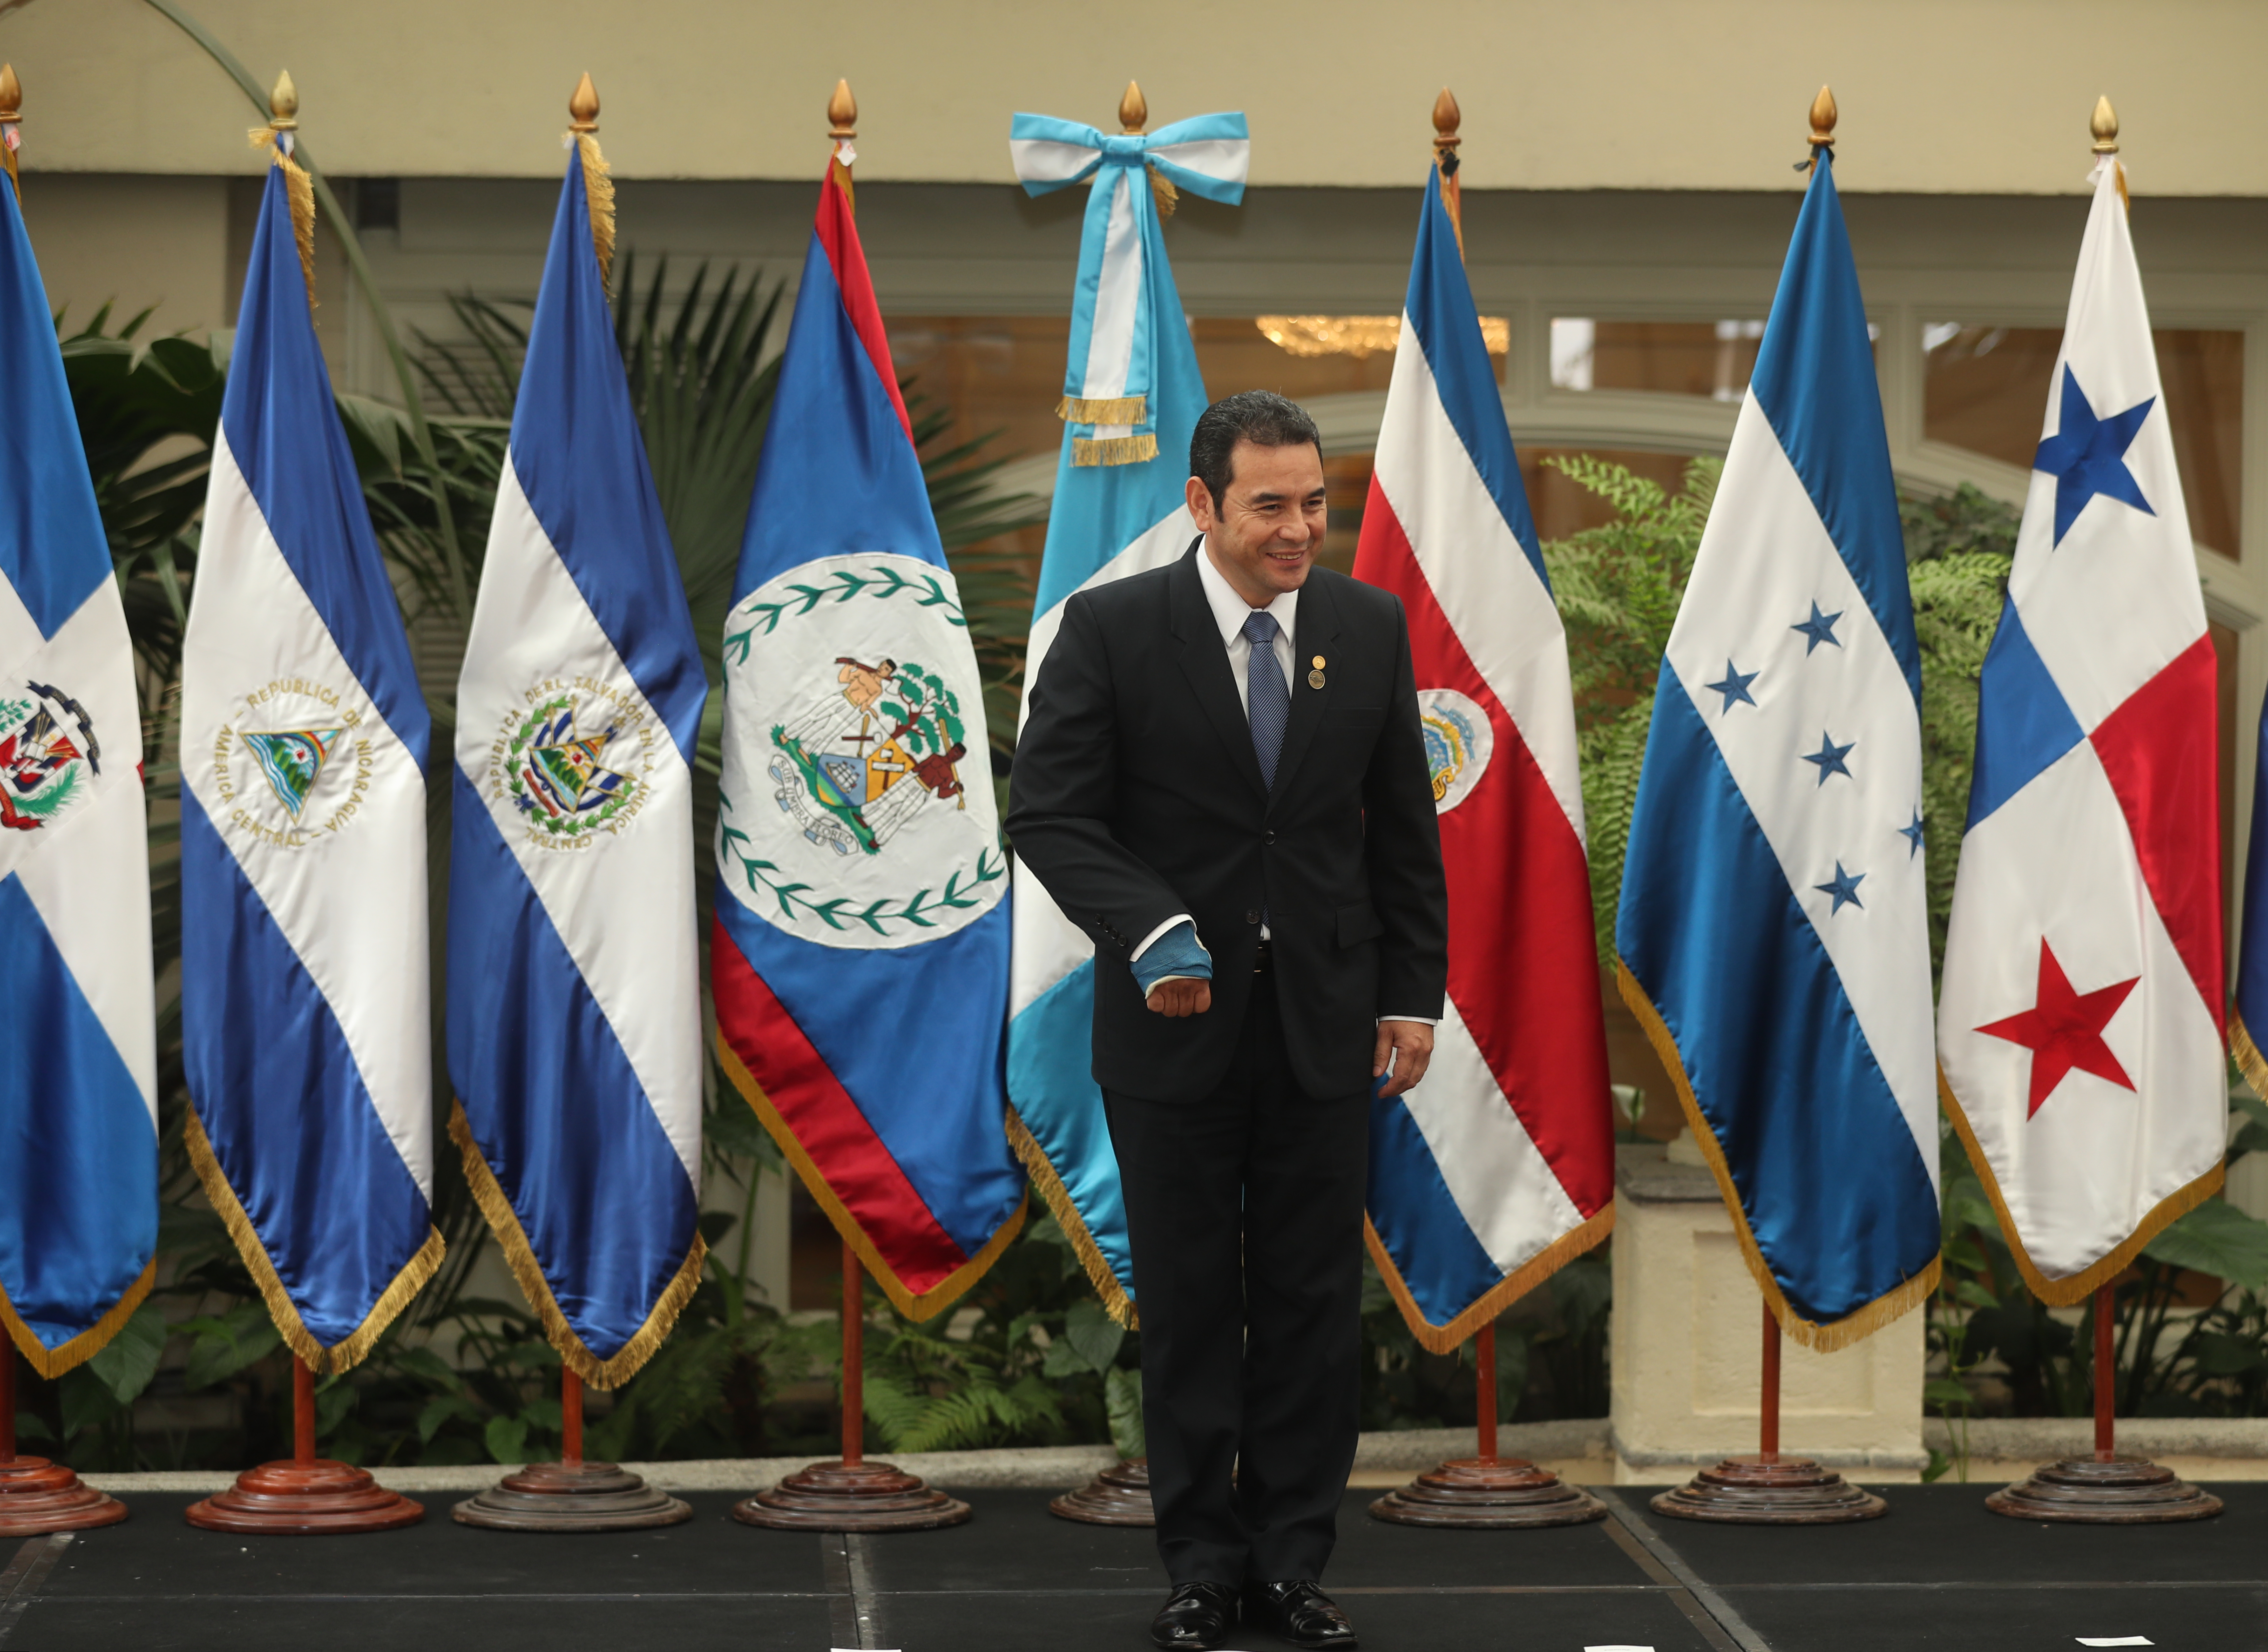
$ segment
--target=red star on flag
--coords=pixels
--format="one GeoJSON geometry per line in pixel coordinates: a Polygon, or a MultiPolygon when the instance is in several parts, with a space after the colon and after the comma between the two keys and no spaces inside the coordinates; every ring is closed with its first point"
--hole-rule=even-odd
{"type": "Polygon", "coordinates": [[[2136,1088],[2102,1037],[2102,1032],[2139,981],[2139,976],[2083,995],[2076,994],[2046,940],[2042,938],[2035,1007],[2018,1014],[1977,1028],[1977,1032],[2028,1047],[2033,1052],[2028,1112],[2030,1119],[2071,1069],[2075,1068],[2132,1090],[2136,1088]]]}

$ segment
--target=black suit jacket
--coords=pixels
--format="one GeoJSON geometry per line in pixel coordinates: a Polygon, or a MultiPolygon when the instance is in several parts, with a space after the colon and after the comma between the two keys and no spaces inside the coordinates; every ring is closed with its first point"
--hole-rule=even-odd
{"type": "Polygon", "coordinates": [[[1322,568],[1312,569],[1298,600],[1290,716],[1272,791],[1263,785],[1231,667],[1197,569],[1201,540],[1174,564],[1073,595],[1036,681],[1013,767],[1007,832],[1020,860],[1097,945],[1092,1073],[1101,1086],[1148,1099],[1200,1099],[1219,1083],[1233,1058],[1249,994],[1264,905],[1292,1075],[1310,1096],[1341,1096],[1367,1086],[1380,1014],[1439,1017],[1445,993],[1447,900],[1436,815],[1423,749],[1406,623],[1397,597],[1322,568]],[[1212,1006],[1206,1014],[1174,1019],[1150,1011],[1129,965],[1131,950],[1165,920],[1187,912],[1213,958],[1212,1006]],[[1311,685],[1314,656],[1324,656],[1322,687],[1311,685]]]}

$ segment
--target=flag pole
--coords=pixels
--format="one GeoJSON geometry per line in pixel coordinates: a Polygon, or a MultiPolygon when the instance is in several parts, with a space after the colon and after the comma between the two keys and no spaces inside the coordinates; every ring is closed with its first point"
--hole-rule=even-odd
{"type": "Polygon", "coordinates": [[[842,1355],[842,1461],[845,1470],[863,1467],[863,1373],[864,1269],[855,1247],[847,1239],[843,1243],[841,1325],[842,1355]]]}
{"type": "Polygon", "coordinates": [[[1763,1307],[1759,1445],[1759,1460],[1767,1465],[1776,1465],[1779,1459],[1782,1332],[1768,1302],[1763,1307]]]}
{"type": "Polygon", "coordinates": [[[2113,1336],[2114,1285],[2107,1279],[2094,1292],[2094,1380],[2095,1459],[2106,1464],[2115,1460],[2115,1390],[2116,1372],[2113,1336]]]}

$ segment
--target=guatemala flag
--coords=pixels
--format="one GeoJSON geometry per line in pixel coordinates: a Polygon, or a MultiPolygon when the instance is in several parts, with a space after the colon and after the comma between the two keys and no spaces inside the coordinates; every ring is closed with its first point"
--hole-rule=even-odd
{"type": "Polygon", "coordinates": [[[0,1082],[0,1321],[36,1370],[51,1379],[99,1353],[150,1291],[158,1217],[153,1011],[140,711],[129,638],[45,295],[13,187],[0,187],[0,357],[13,391],[13,414],[0,430],[0,929],[8,938],[6,971],[18,1043],[0,1082]]]}
{"type": "Polygon", "coordinates": [[[933,517],[839,163],[829,163],[780,370],[724,637],[726,693],[711,973],[721,1061],[841,1233],[902,1313],[925,1320],[979,1279],[1022,1226],[1025,1191],[1003,1133],[1001,1049],[1008,971],[1007,863],[998,826],[976,661],[933,517]]]}
{"type": "Polygon", "coordinates": [[[317,1371],[342,1372],[360,1360],[439,1262],[443,1242],[431,1226],[431,1154],[424,761],[431,731],[398,605],[381,559],[313,325],[310,298],[312,204],[295,227],[291,160],[279,151],[266,179],[217,437],[183,654],[181,699],[182,1013],[192,1159],[291,1350],[317,1371]]]}
{"type": "Polygon", "coordinates": [[[1820,1352],[1848,1346],[1926,1299],[1939,1276],[1936,1123],[1920,794],[1919,667],[1897,507],[1862,298],[1825,148],[1821,149],[1660,673],[1628,848],[1616,936],[1622,991],[1676,1083],[1698,1147],[1716,1174],[1751,1271],[1786,1333],[1820,1352]]]}
{"type": "Polygon", "coordinates": [[[1943,969],[1938,1040],[1947,1100],[2028,1286],[2049,1304],[2071,1304],[2114,1278],[2161,1230],[2220,1187],[2228,1104],[2223,1041],[2216,668],[2117,162],[2106,156],[2093,175],[2095,193],[2002,614],[1982,672],[1974,775],[1943,969]]]}
{"type": "Polygon", "coordinates": [[[1433,1352],[1447,1352],[1612,1230],[1613,1132],[1567,650],[1437,168],[1429,181],[1354,574],[1399,596],[1405,612],[1449,889],[1448,996],[1431,1065],[1419,1086],[1373,1107],[1368,1200],[1370,1250],[1415,1335],[1433,1352]]]}
{"type": "Polygon", "coordinates": [[[616,346],[593,219],[612,230],[612,188],[587,136],[571,152],[530,334],[459,691],[447,960],[449,1067],[459,1102],[451,1124],[474,1189],[521,1286],[563,1361],[593,1388],[617,1387],[652,1357],[699,1281],[706,1252],[696,1230],[703,1071],[695,922],[691,760],[708,686],[616,346]]]}
{"type": "MultiPolygon", "coordinates": [[[[1036,196],[1091,178],[1075,290],[1064,399],[1064,437],[1026,658],[1026,682],[1035,680],[1071,593],[1178,561],[1198,533],[1184,502],[1190,437],[1208,400],[1164,246],[1153,179],[1226,203],[1241,200],[1250,151],[1243,115],[1220,113],[1167,125],[1153,134],[1105,136],[1095,128],[1048,117],[1017,114],[1012,124],[1011,155],[1027,192],[1036,196]]],[[[1122,1324],[1135,1323],[1130,1258],[1118,1171],[1092,1068],[1094,942],[1065,917],[1035,878],[1017,877],[1008,1046],[1009,1132],[1019,1156],[1074,1246],[1104,1304],[1122,1324]]]]}

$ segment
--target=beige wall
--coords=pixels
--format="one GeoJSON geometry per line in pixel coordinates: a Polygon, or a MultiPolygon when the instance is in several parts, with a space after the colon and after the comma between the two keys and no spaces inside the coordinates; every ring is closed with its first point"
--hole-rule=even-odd
{"type": "Polygon", "coordinates": [[[26,178],[25,215],[52,305],[63,311],[67,332],[85,325],[105,302],[114,304],[112,327],[144,308],[157,307],[144,334],[210,326],[224,317],[228,275],[227,180],[215,178],[108,176],[39,179],[26,178]]]}
{"type": "MultiPolygon", "coordinates": [[[[862,99],[861,175],[881,180],[1006,180],[1006,121],[1019,108],[1107,122],[1129,75],[1141,78],[1157,121],[1231,107],[1251,116],[1255,183],[1377,186],[1412,183],[1424,163],[1433,92],[1453,81],[1466,113],[1469,181],[1482,187],[1793,190],[1811,92],[1831,80],[1842,102],[1845,189],[1981,194],[2073,194],[2086,166],[2086,117],[2099,91],[2119,105],[2138,189],[2159,195],[2268,195],[2268,144],[2242,136],[2257,120],[2258,65],[2268,59],[2268,5],[2251,0],[1311,0],[1268,7],[1179,0],[1098,8],[1026,0],[863,0],[837,6],[666,0],[627,8],[612,0],[185,0],[263,83],[288,65],[302,91],[309,146],[337,174],[543,176],[556,169],[565,96],[585,67],[599,79],[609,155],[626,177],[804,179],[821,164],[826,93],[845,74],[862,99]]],[[[30,166],[98,172],[223,173],[254,169],[242,135],[251,107],[187,37],[139,0],[22,0],[0,16],[0,49],[24,77],[30,166]]]]}

